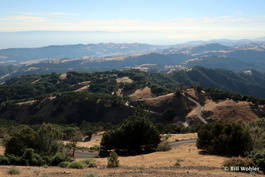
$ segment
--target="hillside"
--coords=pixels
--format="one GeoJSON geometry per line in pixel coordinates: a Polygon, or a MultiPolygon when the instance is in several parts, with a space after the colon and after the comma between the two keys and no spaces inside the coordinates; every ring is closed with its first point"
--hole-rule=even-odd
{"type": "Polygon", "coordinates": [[[235,72],[227,70],[219,69],[210,69],[197,66],[189,69],[173,72],[172,76],[177,82],[186,84],[187,85],[191,85],[195,82],[199,82],[204,88],[215,88],[231,92],[238,92],[244,95],[250,95],[265,98],[265,94],[264,91],[265,87],[264,83],[265,75],[264,73],[251,70],[246,71],[242,72],[235,72]]]}
{"type": "MultiPolygon", "coordinates": [[[[33,124],[45,122],[60,123],[75,123],[79,124],[84,120],[90,122],[110,122],[116,124],[120,122],[131,115],[139,105],[144,105],[145,108],[157,122],[166,123],[176,123],[180,126],[186,126],[200,124],[207,122],[218,121],[235,121],[242,120],[245,122],[256,120],[265,115],[263,108],[256,105],[257,103],[264,104],[264,99],[257,99],[240,96],[237,94],[228,93],[229,97],[214,97],[213,93],[207,92],[198,93],[193,90],[184,90],[180,97],[175,97],[173,93],[175,89],[179,87],[179,82],[183,82],[177,73],[174,74],[175,80],[167,75],[157,74],[151,74],[134,70],[129,71],[116,71],[89,73],[81,72],[68,72],[67,74],[61,75],[54,73],[50,75],[32,75],[15,78],[6,81],[6,83],[0,86],[1,94],[1,101],[0,114],[1,118],[13,120],[20,122],[20,123],[33,124]]],[[[186,74],[190,76],[203,76],[202,72],[214,72],[208,69],[202,68],[194,68],[193,75],[190,70],[186,74]]],[[[261,76],[256,80],[262,80],[261,76]]],[[[213,73],[208,77],[216,75],[213,73]]],[[[239,78],[244,76],[236,75],[239,78]]],[[[226,70],[224,73],[230,74],[226,70]]],[[[218,76],[222,76],[219,72],[218,76]]],[[[203,82],[200,84],[208,84],[203,82]]],[[[235,73],[231,72],[230,75],[235,73]]]]}

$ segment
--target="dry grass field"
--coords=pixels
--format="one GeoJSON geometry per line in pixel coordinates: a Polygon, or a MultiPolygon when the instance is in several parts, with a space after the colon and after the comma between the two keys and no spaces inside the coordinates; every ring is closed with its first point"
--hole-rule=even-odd
{"type": "MultiPolygon", "coordinates": [[[[222,168],[222,164],[224,160],[228,159],[228,157],[224,157],[212,155],[204,154],[197,148],[195,143],[190,144],[185,144],[166,152],[157,152],[135,156],[119,157],[120,167],[116,168],[107,168],[107,158],[95,158],[97,164],[97,168],[73,169],[54,167],[49,167],[45,168],[43,167],[21,166],[15,166],[21,171],[19,175],[14,175],[21,177],[36,177],[40,176],[57,177],[86,177],[88,174],[93,173],[100,177],[114,176],[117,177],[140,177],[144,176],[165,177],[177,176],[186,177],[206,177],[204,176],[213,177],[221,177],[225,176],[234,177],[244,177],[253,176],[253,174],[229,172],[224,171],[222,168]],[[179,162],[180,166],[175,168],[174,163],[179,162]]],[[[188,134],[180,134],[172,135],[169,140],[172,141],[176,139],[188,139],[197,137],[197,133],[190,133],[188,134]]],[[[0,177],[4,177],[15,176],[6,174],[8,170],[14,166],[0,166],[0,177]]],[[[101,137],[98,137],[90,142],[77,144],[80,146],[90,147],[99,143],[101,137]]],[[[1,155],[3,152],[3,147],[0,147],[1,155]]],[[[262,176],[264,175],[255,174],[255,176],[262,176]]]]}

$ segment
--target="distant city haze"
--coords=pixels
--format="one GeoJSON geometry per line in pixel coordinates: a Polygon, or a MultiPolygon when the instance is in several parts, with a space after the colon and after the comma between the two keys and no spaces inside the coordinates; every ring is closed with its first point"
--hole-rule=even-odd
{"type": "Polygon", "coordinates": [[[70,0],[48,0],[44,1],[26,0],[21,1],[15,0],[10,0],[1,2],[0,11],[0,48],[37,47],[52,45],[83,44],[107,42],[121,43],[130,43],[169,44],[175,44],[190,41],[218,39],[252,39],[265,36],[265,17],[264,13],[265,1],[259,0],[245,1],[239,0],[225,0],[221,1],[215,0],[202,0],[198,1],[192,0],[137,0],[133,1],[111,0],[99,0],[95,1],[79,0],[74,1],[70,0]]]}

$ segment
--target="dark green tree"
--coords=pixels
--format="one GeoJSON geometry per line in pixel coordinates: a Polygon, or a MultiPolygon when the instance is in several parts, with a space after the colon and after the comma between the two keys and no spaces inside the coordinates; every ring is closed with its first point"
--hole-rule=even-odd
{"type": "Polygon", "coordinates": [[[194,84],[193,82],[193,87],[195,91],[200,92],[204,89],[203,88],[199,82],[195,82],[194,84]]]}
{"type": "Polygon", "coordinates": [[[62,136],[62,134],[50,124],[47,124],[43,123],[39,128],[37,132],[36,145],[36,149],[35,147],[36,152],[37,152],[42,155],[47,155],[47,156],[56,154],[59,151],[61,151],[61,145],[58,141],[62,136]]]}
{"type": "Polygon", "coordinates": [[[213,124],[207,125],[208,127],[200,129],[198,133],[197,147],[200,149],[204,149],[213,154],[224,155],[231,155],[235,156],[240,155],[244,155],[244,152],[248,151],[251,143],[251,139],[247,131],[240,125],[228,123],[215,123],[213,124]]]}
{"type": "Polygon", "coordinates": [[[37,136],[37,132],[27,126],[26,126],[14,134],[15,135],[9,138],[11,139],[6,140],[4,145],[5,147],[5,154],[7,155],[11,154],[17,156],[22,156],[24,153],[25,149],[30,148],[34,149],[36,146],[35,141],[36,143],[37,136]]]}
{"type": "Polygon", "coordinates": [[[101,147],[106,150],[116,149],[117,150],[124,150],[129,152],[134,153],[144,148],[146,150],[154,148],[158,147],[157,146],[160,142],[160,136],[158,131],[152,120],[150,120],[148,111],[147,113],[143,108],[138,108],[132,116],[127,119],[118,126],[115,128],[107,132],[103,135],[101,143],[101,147]]]}
{"type": "Polygon", "coordinates": [[[162,115],[163,115],[164,120],[168,121],[172,121],[176,115],[176,112],[174,108],[169,108],[165,110],[162,115]]]}

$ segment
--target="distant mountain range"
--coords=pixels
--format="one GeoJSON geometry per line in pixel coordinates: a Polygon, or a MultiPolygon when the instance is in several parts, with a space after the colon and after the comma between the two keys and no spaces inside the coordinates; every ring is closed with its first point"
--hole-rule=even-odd
{"type": "Polygon", "coordinates": [[[265,43],[263,37],[255,41],[247,40],[236,40],[238,41],[229,40],[195,41],[179,45],[163,46],[134,43],[130,44],[126,43],[121,44],[111,43],[104,43],[81,45],[50,46],[39,48],[28,48],[6,49],[0,50],[0,81],[14,76],[18,76],[28,74],[42,74],[54,72],[64,73],[71,70],[82,71],[99,71],[129,69],[139,69],[144,71],[170,73],[196,66],[202,66],[208,68],[214,68],[225,69],[235,71],[255,70],[265,72],[265,43]]]}

